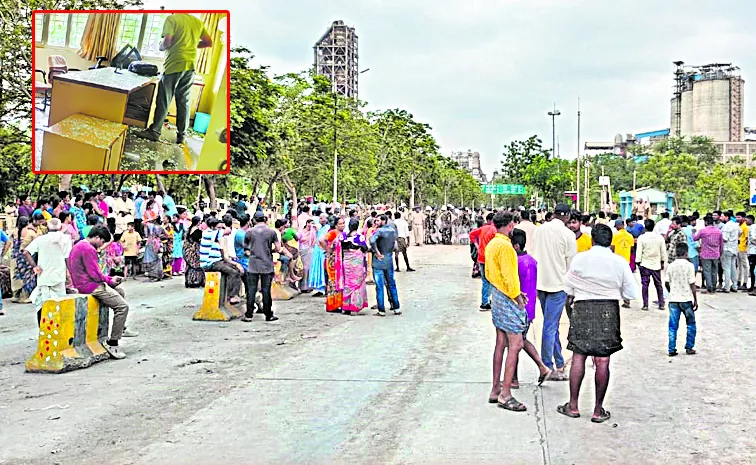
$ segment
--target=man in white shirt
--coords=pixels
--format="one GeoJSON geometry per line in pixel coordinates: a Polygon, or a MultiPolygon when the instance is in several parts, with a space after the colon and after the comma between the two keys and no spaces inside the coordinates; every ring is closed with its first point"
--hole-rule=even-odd
{"type": "Polygon", "coordinates": [[[596,367],[595,379],[596,389],[596,398],[591,422],[601,423],[611,418],[610,412],[602,408],[609,381],[609,368],[610,356],[623,348],[620,327],[620,313],[619,300],[632,300],[638,297],[637,284],[625,260],[611,251],[612,234],[609,226],[598,224],[592,229],[592,248],[576,256],[572,263],[565,279],[565,290],[569,297],[566,304],[570,322],[567,348],[573,352],[570,376],[570,399],[568,403],[558,406],[557,411],[565,416],[576,418],[580,415],[578,407],[580,382],[584,377],[586,357],[593,356],[596,367]]]}
{"type": "Polygon", "coordinates": [[[655,222],[647,218],[644,225],[647,232],[638,237],[637,242],[636,254],[635,258],[640,270],[642,289],[643,306],[641,310],[648,311],[648,289],[652,278],[657,292],[658,306],[660,310],[665,310],[664,299],[664,295],[661,277],[661,272],[667,259],[666,243],[664,237],[655,231],[655,222]]]}
{"type": "Polygon", "coordinates": [[[749,295],[756,296],[756,222],[756,218],[752,215],[746,215],[746,222],[749,227],[749,231],[747,241],[747,251],[749,263],[750,286],[749,295]]]}
{"type": "Polygon", "coordinates": [[[521,220],[514,228],[521,230],[525,232],[526,238],[526,247],[532,248],[533,240],[533,236],[537,227],[534,223],[536,216],[535,212],[531,211],[523,211],[521,220]]]}
{"type": "Polygon", "coordinates": [[[108,190],[108,191],[104,192],[106,193],[104,200],[108,207],[110,211],[115,211],[114,206],[115,200],[113,196],[113,191],[108,190]]]}
{"type": "Polygon", "coordinates": [[[37,276],[37,286],[29,297],[37,311],[38,325],[41,318],[41,310],[44,302],[56,297],[66,296],[67,261],[73,245],[72,238],[61,230],[62,225],[59,219],[53,218],[47,222],[48,233],[34,239],[23,251],[27,261],[32,267],[34,272],[37,276]],[[37,263],[33,258],[34,253],[39,257],[37,263]]]}
{"type": "MultiPolygon", "coordinates": [[[[677,356],[676,342],[681,312],[685,315],[687,330],[685,349],[688,355],[696,354],[695,347],[696,326],[694,313],[698,307],[695,281],[695,271],[692,263],[687,260],[676,260],[669,265],[665,278],[666,286],[669,293],[669,308],[670,316],[669,323],[668,356],[677,356]]],[[[687,242],[680,242],[675,245],[675,252],[677,256],[687,256],[688,252],[687,242]]]]}
{"type": "Polygon", "coordinates": [[[116,234],[121,234],[127,230],[127,224],[134,221],[134,216],[136,212],[135,202],[129,198],[129,191],[122,191],[120,197],[114,201],[113,208],[113,212],[116,222],[116,234]]]}
{"type": "Polygon", "coordinates": [[[399,252],[403,255],[407,271],[416,271],[410,267],[407,252],[407,248],[409,244],[410,232],[408,223],[402,216],[402,212],[396,212],[394,215],[394,220],[393,225],[397,232],[397,239],[395,259],[396,268],[395,271],[399,273],[399,252]]]}
{"type": "Polygon", "coordinates": [[[737,292],[737,267],[738,247],[741,231],[737,222],[731,221],[734,214],[730,211],[721,213],[720,218],[723,225],[721,230],[724,242],[724,252],[722,258],[723,277],[722,280],[722,292],[737,292]]]}
{"type": "Polygon", "coordinates": [[[660,214],[661,218],[656,225],[653,231],[654,232],[666,238],[671,224],[670,216],[668,212],[664,212],[660,214]]]}
{"type": "Polygon", "coordinates": [[[567,205],[559,204],[556,208],[552,220],[535,229],[533,237],[532,257],[537,261],[537,285],[538,297],[544,317],[542,337],[541,357],[544,364],[550,369],[554,370],[549,380],[568,380],[567,376],[564,372],[564,363],[559,335],[559,324],[566,300],[564,280],[571,263],[577,252],[575,235],[566,225],[570,215],[570,209],[567,205]]]}

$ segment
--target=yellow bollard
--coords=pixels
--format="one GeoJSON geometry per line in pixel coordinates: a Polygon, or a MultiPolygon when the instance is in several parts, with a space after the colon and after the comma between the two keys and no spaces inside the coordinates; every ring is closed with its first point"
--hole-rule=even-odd
{"type": "Polygon", "coordinates": [[[94,363],[111,358],[109,354],[102,344],[108,336],[109,324],[109,309],[101,305],[97,299],[89,295],[75,294],[48,300],[43,305],[39,330],[37,351],[26,363],[26,371],[34,372],[60,373],[89,366],[94,363]]]}
{"type": "Polygon", "coordinates": [[[205,272],[205,285],[202,305],[193,316],[193,320],[212,321],[228,321],[242,316],[242,312],[237,308],[227,302],[224,290],[224,281],[221,272],[205,272]]]}

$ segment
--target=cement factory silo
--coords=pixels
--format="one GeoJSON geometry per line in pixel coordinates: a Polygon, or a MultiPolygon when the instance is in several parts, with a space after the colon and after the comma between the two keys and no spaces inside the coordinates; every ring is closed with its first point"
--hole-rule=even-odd
{"type": "Polygon", "coordinates": [[[699,136],[707,136],[717,142],[742,141],[743,137],[742,110],[743,106],[743,90],[744,82],[741,77],[739,68],[726,64],[716,64],[694,67],[683,66],[683,62],[676,62],[677,68],[675,75],[675,95],[671,102],[671,133],[682,137],[699,136]]]}

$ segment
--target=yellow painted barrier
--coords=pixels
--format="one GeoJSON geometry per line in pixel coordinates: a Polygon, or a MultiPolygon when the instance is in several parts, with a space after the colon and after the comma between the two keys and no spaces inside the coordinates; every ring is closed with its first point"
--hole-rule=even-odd
{"type": "Polygon", "coordinates": [[[212,321],[228,321],[242,316],[242,312],[236,307],[228,303],[225,294],[224,280],[220,272],[205,272],[205,283],[203,299],[201,307],[193,316],[193,320],[212,321]]]}
{"type": "Polygon", "coordinates": [[[74,294],[48,300],[43,304],[39,329],[37,351],[25,364],[27,372],[37,372],[60,373],[89,366],[94,363],[111,358],[109,354],[102,344],[108,336],[109,324],[109,309],[101,305],[99,301],[90,295],[74,294]]]}
{"type": "MultiPolygon", "coordinates": [[[[300,293],[298,291],[285,284],[285,280],[281,273],[281,261],[275,261],[275,276],[271,286],[271,297],[273,301],[288,301],[300,293]]],[[[293,264],[289,265],[293,267],[293,264]]]]}

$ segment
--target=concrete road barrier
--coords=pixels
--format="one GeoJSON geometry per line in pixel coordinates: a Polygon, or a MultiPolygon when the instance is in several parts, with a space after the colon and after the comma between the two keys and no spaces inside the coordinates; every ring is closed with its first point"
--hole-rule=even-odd
{"type": "Polygon", "coordinates": [[[98,300],[90,295],[72,294],[46,301],[43,305],[38,336],[38,345],[36,353],[26,362],[26,371],[34,372],[60,373],[90,366],[91,364],[111,358],[103,344],[108,337],[109,323],[109,308],[102,306],[98,300]]]}
{"type": "Polygon", "coordinates": [[[193,316],[193,320],[208,321],[228,321],[242,316],[241,310],[235,306],[228,303],[225,293],[225,279],[220,272],[205,272],[205,284],[202,305],[193,316]]]}

